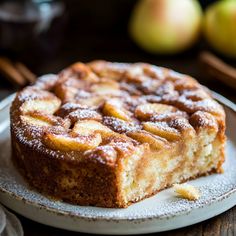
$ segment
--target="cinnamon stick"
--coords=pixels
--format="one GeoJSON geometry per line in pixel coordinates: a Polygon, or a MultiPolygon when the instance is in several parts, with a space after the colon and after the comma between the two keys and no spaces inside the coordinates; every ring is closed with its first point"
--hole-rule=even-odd
{"type": "Polygon", "coordinates": [[[205,68],[207,73],[216,79],[219,80],[229,86],[236,89],[236,68],[226,63],[222,60],[213,54],[209,52],[205,51],[200,54],[200,59],[205,68]]]}
{"type": "Polygon", "coordinates": [[[16,62],[15,65],[15,66],[21,74],[29,83],[33,83],[35,82],[37,78],[35,74],[30,71],[24,64],[20,62],[16,62]]]}
{"type": "Polygon", "coordinates": [[[0,72],[1,72],[5,75],[7,79],[15,85],[22,86],[24,86],[27,82],[23,76],[21,74],[14,66],[9,59],[4,57],[0,57],[0,72]]]}

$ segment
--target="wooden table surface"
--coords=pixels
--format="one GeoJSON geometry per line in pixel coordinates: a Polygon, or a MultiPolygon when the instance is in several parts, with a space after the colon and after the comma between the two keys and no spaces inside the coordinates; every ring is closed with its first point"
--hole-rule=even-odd
{"type": "MultiPolygon", "coordinates": [[[[39,75],[50,72],[57,72],[62,68],[76,61],[80,60],[85,62],[96,59],[104,59],[114,61],[134,62],[141,61],[149,62],[157,65],[169,67],[180,72],[189,74],[199,80],[203,84],[216,91],[233,101],[236,102],[236,91],[215,80],[214,78],[209,78],[205,74],[200,65],[198,59],[199,52],[205,46],[200,45],[194,50],[178,56],[170,57],[161,57],[146,54],[137,48],[127,39],[120,39],[116,37],[108,39],[101,37],[95,41],[94,37],[86,38],[81,37],[79,42],[77,39],[72,39],[68,42],[66,42],[60,52],[53,58],[49,60],[46,58],[44,63],[37,66],[35,70],[39,75]]],[[[158,234],[159,235],[184,235],[195,236],[202,235],[206,236],[229,235],[236,235],[236,206],[230,210],[218,216],[198,224],[184,228],[158,234]]],[[[69,236],[80,235],[77,233],[57,229],[34,222],[23,217],[19,216],[25,232],[25,236],[69,236]]],[[[0,100],[16,90],[11,85],[0,78],[0,100]]],[[[232,64],[236,66],[235,62],[231,61],[232,64]]]]}

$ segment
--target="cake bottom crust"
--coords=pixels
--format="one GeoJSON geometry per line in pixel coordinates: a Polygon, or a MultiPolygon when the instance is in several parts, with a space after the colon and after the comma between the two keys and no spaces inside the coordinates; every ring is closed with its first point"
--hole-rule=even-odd
{"type": "MultiPolygon", "coordinates": [[[[94,206],[98,207],[115,208],[126,208],[133,204],[151,197],[166,189],[170,187],[174,184],[168,185],[161,189],[158,189],[149,194],[145,195],[143,198],[139,199],[137,198],[132,200],[126,204],[122,205],[118,204],[117,202],[111,201],[107,201],[107,199],[102,198],[101,197],[99,202],[91,200],[92,199],[79,198],[73,199],[75,198],[64,198],[63,195],[63,190],[60,194],[58,191],[58,196],[54,196],[54,192],[50,191],[48,191],[48,188],[42,188],[42,184],[41,183],[37,183],[32,180],[28,178],[28,176],[26,172],[23,168],[19,168],[21,174],[28,183],[29,188],[33,190],[35,189],[49,198],[53,200],[60,201],[64,201],[72,204],[84,206],[94,206]]],[[[213,169],[206,173],[199,174],[195,176],[190,177],[179,182],[178,183],[180,184],[197,178],[206,176],[217,173],[221,173],[222,172],[218,170],[214,168],[215,169],[213,169]]],[[[18,168],[19,167],[16,159],[12,157],[14,165],[18,168]]]]}
{"type": "Polygon", "coordinates": [[[28,147],[20,142],[12,134],[12,158],[14,163],[18,167],[30,186],[36,189],[40,192],[54,199],[86,206],[94,206],[112,208],[123,208],[127,207],[131,204],[139,201],[154,195],[160,191],[171,186],[176,183],[182,183],[188,180],[214,173],[221,173],[222,169],[221,166],[224,160],[224,150],[222,145],[219,145],[220,139],[217,135],[211,143],[203,143],[200,149],[188,156],[190,151],[191,143],[180,144],[176,146],[176,150],[171,150],[168,155],[168,151],[164,150],[157,155],[152,155],[145,152],[138,157],[134,163],[135,158],[131,156],[126,159],[122,159],[120,165],[114,166],[110,166],[106,164],[84,159],[79,161],[51,157],[46,154],[28,147]],[[170,153],[173,153],[172,159],[170,153]],[[161,170],[168,171],[166,173],[161,170]]]}

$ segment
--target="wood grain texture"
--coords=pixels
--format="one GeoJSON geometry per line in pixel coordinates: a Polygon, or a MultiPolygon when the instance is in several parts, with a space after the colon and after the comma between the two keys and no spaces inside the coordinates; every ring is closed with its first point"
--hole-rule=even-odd
{"type": "MultiPolygon", "coordinates": [[[[236,235],[236,206],[228,211],[220,215],[206,221],[194,225],[179,229],[155,234],[151,234],[149,235],[168,236],[232,236],[236,235]]],[[[32,221],[20,216],[18,216],[22,222],[25,234],[25,236],[69,236],[82,235],[82,233],[78,233],[54,228],[48,226],[42,225],[32,221]]]]}

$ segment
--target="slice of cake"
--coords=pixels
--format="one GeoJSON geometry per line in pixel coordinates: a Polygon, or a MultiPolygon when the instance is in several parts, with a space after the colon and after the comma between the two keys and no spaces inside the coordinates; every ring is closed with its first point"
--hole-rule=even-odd
{"type": "Polygon", "coordinates": [[[175,72],[171,70],[143,63],[129,64],[96,61],[87,64],[77,63],[64,70],[57,75],[47,75],[42,77],[33,85],[25,88],[17,94],[11,108],[12,157],[30,185],[46,195],[75,204],[108,207],[125,207],[152,195],[163,189],[178,183],[204,175],[221,172],[224,159],[225,131],[225,113],[221,106],[213,100],[208,91],[192,78],[175,72]]]}

